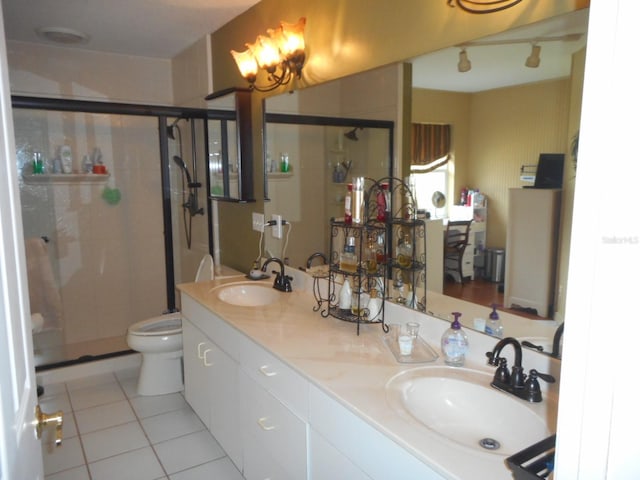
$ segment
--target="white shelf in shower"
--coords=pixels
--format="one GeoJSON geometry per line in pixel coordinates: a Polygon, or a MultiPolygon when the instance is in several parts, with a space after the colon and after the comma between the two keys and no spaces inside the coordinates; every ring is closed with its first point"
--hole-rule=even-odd
{"type": "Polygon", "coordinates": [[[64,184],[68,185],[75,184],[96,184],[105,183],[110,176],[110,174],[95,174],[91,173],[87,174],[70,174],[32,174],[22,175],[26,184],[64,184]]]}

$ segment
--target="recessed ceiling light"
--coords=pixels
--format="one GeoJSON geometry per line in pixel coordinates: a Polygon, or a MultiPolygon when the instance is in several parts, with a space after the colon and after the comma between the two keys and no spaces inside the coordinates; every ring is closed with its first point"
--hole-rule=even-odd
{"type": "Polygon", "coordinates": [[[87,43],[90,39],[89,35],[79,31],[62,27],[41,27],[36,29],[37,36],[52,42],[66,45],[73,44],[87,43]]]}

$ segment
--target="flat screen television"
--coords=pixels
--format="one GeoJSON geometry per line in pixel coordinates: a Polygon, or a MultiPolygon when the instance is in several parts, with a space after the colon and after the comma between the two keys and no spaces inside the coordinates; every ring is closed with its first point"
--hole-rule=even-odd
{"type": "Polygon", "coordinates": [[[539,157],[539,161],[537,166],[535,180],[533,188],[541,188],[545,189],[562,188],[565,155],[560,153],[541,153],[539,157]]]}

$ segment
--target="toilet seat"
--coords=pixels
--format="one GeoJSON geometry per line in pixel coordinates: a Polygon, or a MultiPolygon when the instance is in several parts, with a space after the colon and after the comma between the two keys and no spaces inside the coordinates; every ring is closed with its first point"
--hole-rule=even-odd
{"type": "Polygon", "coordinates": [[[180,312],[169,314],[155,317],[132,324],[128,330],[129,334],[137,336],[157,336],[181,334],[182,332],[182,319],[181,315],[180,312]]]}

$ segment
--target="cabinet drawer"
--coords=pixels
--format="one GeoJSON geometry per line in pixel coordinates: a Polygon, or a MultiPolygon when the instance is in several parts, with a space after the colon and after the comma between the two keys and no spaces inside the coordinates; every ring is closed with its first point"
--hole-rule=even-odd
{"type": "Polygon", "coordinates": [[[308,382],[300,375],[264,349],[251,341],[246,341],[242,346],[240,363],[250,376],[265,389],[270,392],[296,414],[306,422],[308,415],[308,382]]]}
{"type": "MultiPolygon", "coordinates": [[[[263,388],[244,371],[240,371],[239,377],[241,400],[241,427],[244,444],[257,444],[257,451],[262,451],[278,465],[282,467],[288,478],[295,479],[305,479],[307,475],[307,424],[299,418],[277,399],[263,388]]],[[[260,461],[256,458],[250,459],[250,453],[247,449],[244,460],[246,468],[260,461]]]]}

